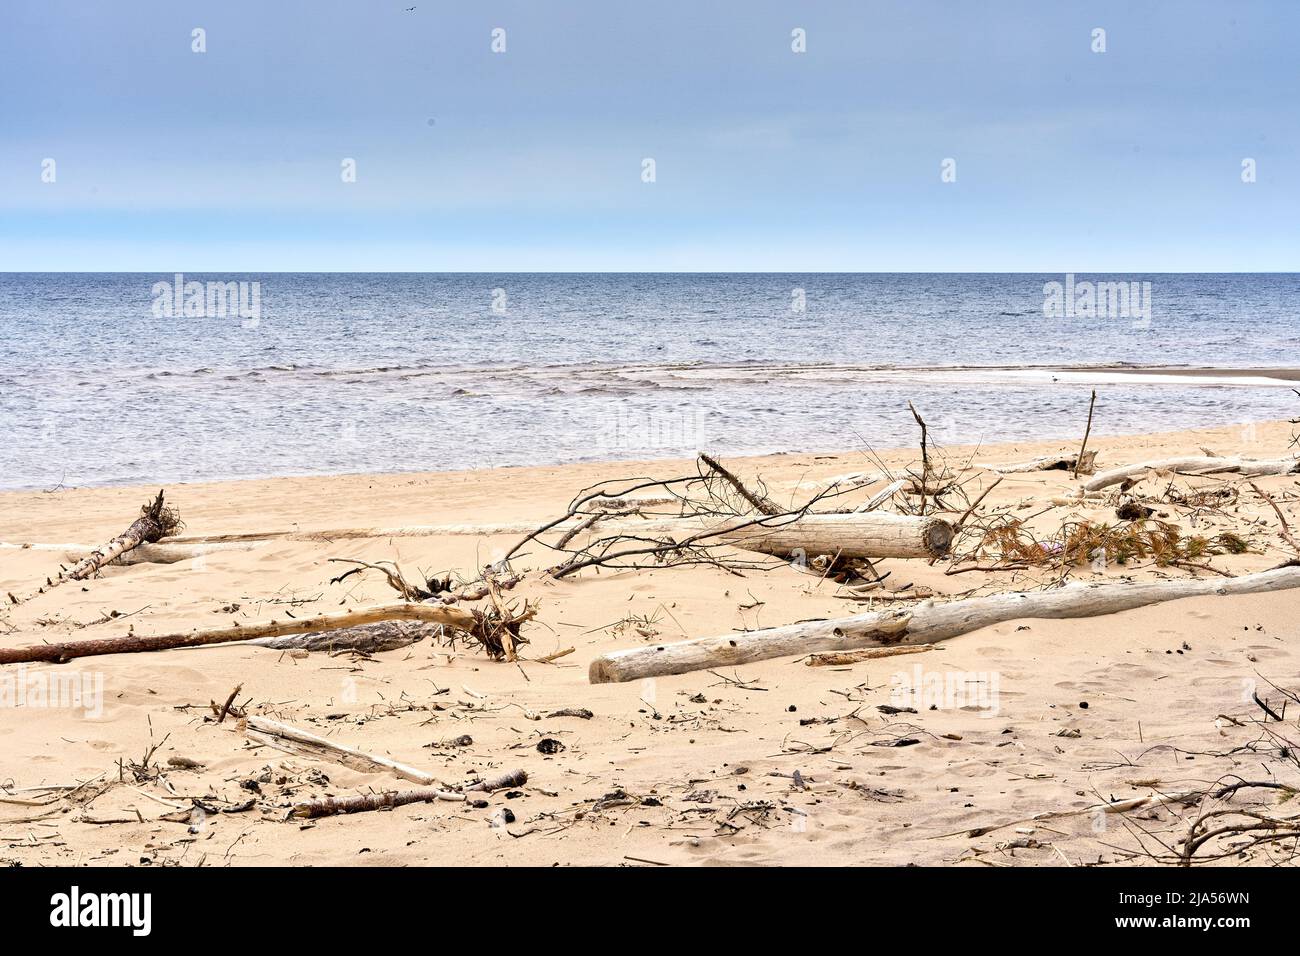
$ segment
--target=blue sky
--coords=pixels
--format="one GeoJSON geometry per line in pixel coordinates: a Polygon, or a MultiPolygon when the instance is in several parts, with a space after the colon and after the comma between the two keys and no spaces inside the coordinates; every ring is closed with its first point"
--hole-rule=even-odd
{"type": "Polygon", "coordinates": [[[0,270],[768,271],[1293,271],[1300,267],[1300,5],[1291,0],[1212,2],[869,2],[600,2],[436,3],[425,0],[167,0],[113,3],[6,0],[0,7],[0,270]],[[791,52],[792,29],[806,30],[807,53],[791,52]],[[957,182],[941,182],[941,161],[956,159],[957,182]],[[1241,161],[1256,160],[1257,182],[1241,182],[1241,161]],[[192,29],[205,29],[207,53],[192,52],[192,29]],[[492,53],[491,32],[506,30],[506,52],[492,53]],[[655,159],[656,182],[642,182],[642,159],[655,159]],[[341,181],[343,159],[356,160],[356,182],[341,181]],[[1106,30],[1106,53],[1091,51],[1096,27],[1106,30]],[[44,159],[55,159],[56,182],[41,182],[44,159]]]}

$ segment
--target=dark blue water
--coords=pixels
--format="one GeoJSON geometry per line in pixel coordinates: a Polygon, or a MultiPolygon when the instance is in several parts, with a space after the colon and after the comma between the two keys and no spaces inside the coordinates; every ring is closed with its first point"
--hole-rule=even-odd
{"type": "Polygon", "coordinates": [[[257,314],[166,313],[175,298],[154,288],[171,274],[0,274],[0,487],[13,488],[366,471],[425,470],[689,454],[706,445],[726,454],[897,445],[914,440],[907,399],[921,407],[940,441],[957,442],[1075,435],[1094,384],[1101,390],[1095,430],[1112,434],[1295,416],[1297,397],[1282,383],[1010,371],[1000,367],[1110,366],[1281,367],[1300,365],[1300,274],[1079,276],[1078,280],[1150,281],[1150,315],[1045,315],[1045,275],[682,275],[190,274],[186,281],[258,282],[257,314]]]}

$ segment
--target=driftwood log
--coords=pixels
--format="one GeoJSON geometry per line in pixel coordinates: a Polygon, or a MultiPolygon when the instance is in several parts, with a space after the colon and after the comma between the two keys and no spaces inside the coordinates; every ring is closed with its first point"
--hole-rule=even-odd
{"type": "Polygon", "coordinates": [[[785,557],[801,552],[808,557],[821,554],[838,555],[844,558],[928,558],[945,556],[950,548],[956,532],[950,523],[939,518],[877,513],[854,513],[796,513],[771,517],[740,516],[709,524],[693,519],[675,519],[620,525],[620,530],[635,531],[638,535],[667,534],[680,541],[693,537],[698,544],[705,539],[753,551],[785,557]]]}
{"type": "MultiPolygon", "coordinates": [[[[199,559],[222,552],[252,550],[256,542],[227,542],[204,544],[184,544],[170,539],[157,543],[143,543],[109,561],[104,565],[172,564],[187,560],[199,559]]],[[[0,541],[0,550],[58,551],[62,553],[64,559],[74,564],[95,550],[94,546],[80,543],[36,543],[18,544],[0,541]]]]}
{"type": "Polygon", "coordinates": [[[1228,579],[1188,580],[1122,584],[1072,585],[1049,591],[1016,592],[937,604],[930,601],[901,612],[887,611],[637,648],[600,655],[590,665],[589,678],[592,683],[619,682],[739,664],[812,652],[841,652],[865,647],[929,643],[946,640],[993,624],[1022,619],[1060,619],[1098,616],[1192,596],[1250,594],[1300,587],[1300,564],[1228,579]]]}
{"type": "Polygon", "coordinates": [[[1089,474],[1093,469],[1097,453],[1093,452],[1069,453],[1045,456],[1018,463],[1000,464],[984,464],[979,467],[1002,474],[1026,473],[1058,470],[1089,474]]]}
{"type": "Polygon", "coordinates": [[[253,741],[305,757],[322,757],[361,772],[388,772],[408,781],[430,786],[437,781],[433,775],[385,757],[364,752],[270,718],[247,715],[241,721],[245,728],[245,736],[253,741]]]}
{"type": "Polygon", "coordinates": [[[484,781],[454,789],[434,787],[424,787],[410,790],[356,795],[345,797],[327,797],[295,804],[290,817],[310,818],[391,808],[419,802],[445,801],[464,802],[472,792],[486,792],[522,786],[528,781],[528,774],[522,770],[516,770],[484,781]]]}
{"type": "Polygon", "coordinates": [[[351,651],[368,654],[389,651],[409,646],[428,637],[440,637],[444,624],[417,620],[386,620],[321,632],[258,638],[240,643],[278,650],[301,650],[334,653],[351,651]]]}
{"type": "Polygon", "coordinates": [[[452,606],[416,604],[401,602],[340,613],[316,615],[309,617],[158,635],[127,635],[120,637],[46,644],[15,648],[0,648],[0,664],[41,662],[62,663],[76,658],[114,654],[144,652],[247,641],[252,639],[329,631],[387,620],[415,620],[473,631],[476,623],[475,615],[471,611],[452,606]]]}
{"type": "Polygon", "coordinates": [[[156,498],[144,505],[139,516],[124,532],[101,547],[92,551],[70,568],[61,570],[55,577],[47,578],[45,584],[33,593],[21,599],[9,593],[10,602],[15,604],[31,599],[70,580],[85,580],[105,565],[145,543],[153,543],[173,534],[183,526],[176,510],[164,504],[164,491],[160,490],[156,498]]]}
{"type": "Polygon", "coordinates": [[[1097,491],[1122,482],[1126,479],[1153,470],[1188,475],[1201,475],[1233,473],[1249,477],[1275,475],[1300,474],[1300,459],[1290,458],[1268,460],[1242,458],[1193,456],[1149,461],[1118,467],[1096,475],[1082,485],[1085,491],[1097,491]]]}

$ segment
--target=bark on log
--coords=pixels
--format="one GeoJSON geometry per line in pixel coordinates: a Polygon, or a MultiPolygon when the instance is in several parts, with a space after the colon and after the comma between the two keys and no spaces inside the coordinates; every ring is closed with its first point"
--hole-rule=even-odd
{"type": "Polygon", "coordinates": [[[40,662],[62,663],[76,658],[111,654],[145,652],[246,641],[257,638],[328,631],[387,620],[415,620],[472,630],[475,622],[472,612],[454,606],[414,604],[403,602],[372,607],[350,612],[317,615],[310,617],[159,635],[128,635],[121,637],[37,645],[17,648],[0,648],[0,664],[40,662]]]}
{"type": "Polygon", "coordinates": [[[426,638],[439,636],[443,625],[421,621],[389,620],[317,633],[260,638],[240,643],[278,650],[297,650],[318,651],[330,653],[352,651],[363,653],[379,653],[407,647],[426,638]]]}
{"type": "Polygon", "coordinates": [[[943,519],[867,512],[844,514],[808,514],[786,521],[779,520],[751,526],[721,535],[721,541],[744,549],[782,556],[800,551],[809,556],[821,554],[836,555],[846,558],[926,558],[941,557],[948,553],[954,537],[953,525],[943,519]]]}
{"type": "Polygon", "coordinates": [[[302,818],[315,818],[337,814],[371,811],[400,806],[418,802],[445,801],[464,802],[470,793],[491,791],[522,786],[528,781],[528,774],[522,770],[517,770],[503,775],[453,790],[435,787],[426,787],[412,790],[358,795],[346,797],[328,797],[296,804],[291,812],[291,817],[302,818]]]}
{"type": "Polygon", "coordinates": [[[1300,458],[1287,458],[1270,460],[1233,457],[1182,457],[1143,462],[1119,467],[1098,474],[1082,485],[1084,491],[1097,491],[1149,470],[1164,471],[1188,475],[1203,475],[1225,473],[1236,473],[1245,476],[1285,475],[1300,473],[1300,458]]]}
{"type": "Polygon", "coordinates": [[[815,652],[847,651],[865,647],[939,642],[989,625],[1020,619],[1054,619],[1098,616],[1192,596],[1249,594],[1300,587],[1300,566],[1288,566],[1230,579],[1188,580],[1125,584],[1075,585],[1049,591],[1017,592],[938,604],[930,602],[899,612],[875,612],[842,618],[644,647],[604,654],[592,661],[589,671],[590,683],[619,682],[815,652]]]}
{"type": "Polygon", "coordinates": [[[445,801],[464,802],[467,798],[464,793],[436,787],[425,787],[404,791],[395,791],[339,797],[326,797],[296,804],[290,814],[291,818],[310,819],[334,815],[381,810],[419,802],[445,801]]]}
{"type": "Polygon", "coordinates": [[[240,721],[247,729],[246,733],[249,738],[301,756],[326,758],[361,772],[389,772],[408,781],[431,786],[437,779],[431,774],[385,757],[364,752],[270,718],[248,715],[240,721]]]}
{"type": "Polygon", "coordinates": [[[618,525],[618,532],[668,535],[679,541],[695,536],[695,545],[723,544],[784,557],[800,551],[808,557],[820,554],[839,555],[846,558],[921,558],[943,557],[948,551],[955,536],[953,525],[943,519],[881,513],[807,513],[771,517],[741,516],[710,523],[694,519],[675,519],[618,525]]]}

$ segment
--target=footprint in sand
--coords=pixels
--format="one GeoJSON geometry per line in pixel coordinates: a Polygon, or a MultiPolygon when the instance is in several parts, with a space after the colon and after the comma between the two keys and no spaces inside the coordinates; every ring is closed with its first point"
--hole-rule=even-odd
{"type": "Polygon", "coordinates": [[[1147,666],[1125,662],[1119,662],[1103,668],[1099,668],[1089,672],[1088,676],[1096,675],[1106,679],[1106,682],[1114,684],[1125,684],[1131,680],[1153,679],[1164,675],[1164,673],[1147,666]]]}

